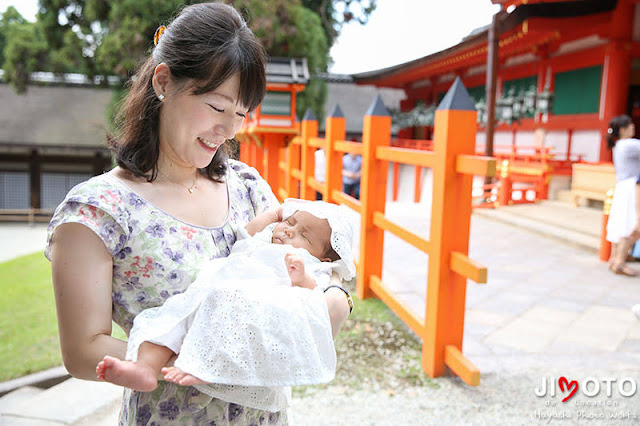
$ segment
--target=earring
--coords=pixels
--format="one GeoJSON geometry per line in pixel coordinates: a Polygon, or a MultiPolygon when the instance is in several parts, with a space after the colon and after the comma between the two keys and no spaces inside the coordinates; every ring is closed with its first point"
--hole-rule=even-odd
{"type": "Polygon", "coordinates": [[[162,102],[164,100],[165,96],[163,94],[159,94],[161,95],[158,95],[158,99],[162,102]]]}

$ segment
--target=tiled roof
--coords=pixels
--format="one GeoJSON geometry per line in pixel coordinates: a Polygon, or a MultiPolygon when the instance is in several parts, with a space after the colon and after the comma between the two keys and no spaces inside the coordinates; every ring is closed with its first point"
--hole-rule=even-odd
{"type": "Polygon", "coordinates": [[[267,81],[273,83],[308,84],[309,80],[309,72],[306,58],[283,58],[273,57],[269,59],[266,67],[267,81]]]}

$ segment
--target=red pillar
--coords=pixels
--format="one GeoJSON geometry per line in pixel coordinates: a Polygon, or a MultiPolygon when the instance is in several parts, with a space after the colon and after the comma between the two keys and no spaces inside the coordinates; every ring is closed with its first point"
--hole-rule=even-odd
{"type": "Polygon", "coordinates": [[[628,0],[619,0],[616,8],[613,12],[611,21],[610,40],[606,51],[602,77],[600,117],[603,123],[600,152],[600,161],[611,161],[611,151],[607,148],[606,137],[606,131],[609,121],[615,116],[627,113],[627,105],[631,74],[631,53],[630,53],[634,11],[634,4],[628,0]]]}

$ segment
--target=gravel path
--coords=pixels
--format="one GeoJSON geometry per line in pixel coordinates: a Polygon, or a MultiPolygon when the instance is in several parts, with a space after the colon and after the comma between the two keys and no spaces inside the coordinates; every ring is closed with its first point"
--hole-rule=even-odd
{"type": "MultiPolygon", "coordinates": [[[[624,377],[631,377],[636,383],[640,382],[640,369],[633,371],[623,371],[565,370],[561,373],[554,374],[548,371],[530,371],[521,374],[495,373],[483,375],[479,387],[470,387],[456,378],[447,377],[435,379],[432,385],[407,388],[398,392],[382,389],[372,389],[353,391],[343,387],[331,387],[317,391],[312,395],[293,398],[290,425],[443,425],[448,424],[497,425],[562,424],[636,424],[640,421],[640,391],[628,398],[619,393],[617,383],[624,377]],[[578,379],[579,388],[575,395],[566,402],[562,402],[563,397],[569,395],[557,389],[554,397],[549,396],[539,397],[535,395],[535,389],[541,386],[542,378],[559,377],[564,376],[578,379]],[[609,377],[618,378],[612,385],[611,397],[607,396],[605,382],[601,382],[601,391],[591,399],[583,394],[583,381],[590,377],[601,379],[609,377]],[[609,416],[623,416],[618,418],[609,416]]],[[[630,384],[626,383],[624,392],[630,391],[630,384]]],[[[593,384],[589,383],[587,391],[593,391],[593,384]]]]}

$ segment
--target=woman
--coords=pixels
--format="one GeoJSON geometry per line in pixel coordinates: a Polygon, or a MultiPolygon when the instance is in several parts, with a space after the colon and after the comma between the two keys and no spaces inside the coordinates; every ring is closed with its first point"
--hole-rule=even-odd
{"type": "MultiPolygon", "coordinates": [[[[257,214],[276,205],[277,201],[267,184],[254,170],[239,162],[227,159],[225,141],[233,138],[245,116],[261,102],[266,88],[263,49],[240,16],[232,7],[217,2],[186,6],[159,38],[151,56],[139,68],[122,108],[120,132],[115,142],[117,167],[72,189],[54,215],[49,228],[49,244],[45,252],[51,261],[63,360],[70,373],[77,378],[95,380],[95,367],[106,355],[124,359],[127,343],[111,337],[111,319],[129,332],[135,315],[144,309],[161,305],[171,295],[183,292],[194,280],[200,268],[207,260],[228,255],[235,240],[234,228],[245,225],[257,214]]],[[[287,424],[286,412],[271,413],[227,403],[202,394],[192,387],[183,387],[163,382],[152,392],[126,392],[120,424],[222,424],[229,422],[260,424],[287,424]]],[[[332,288],[325,292],[334,336],[350,312],[346,298],[340,289],[332,288]]]]}
{"type": "Polygon", "coordinates": [[[612,118],[607,131],[607,140],[609,148],[613,150],[613,160],[616,172],[616,184],[607,229],[607,240],[612,243],[612,253],[610,258],[609,269],[614,273],[629,276],[635,276],[639,273],[625,264],[632,244],[638,239],[640,228],[640,212],[637,205],[639,200],[636,193],[638,179],[640,175],[640,140],[633,138],[635,134],[635,127],[630,117],[626,115],[622,115],[612,118]]]}

